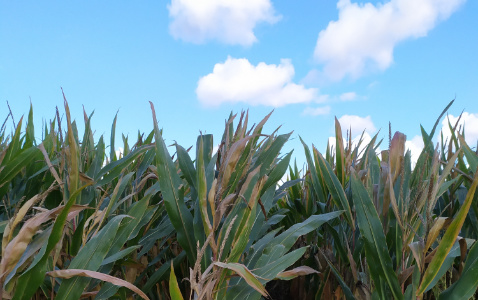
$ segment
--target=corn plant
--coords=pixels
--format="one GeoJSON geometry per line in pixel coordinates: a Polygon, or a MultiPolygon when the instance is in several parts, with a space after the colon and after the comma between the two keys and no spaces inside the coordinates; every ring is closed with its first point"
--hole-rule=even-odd
{"type": "Polygon", "coordinates": [[[304,299],[344,298],[349,299],[464,299],[476,296],[478,247],[473,243],[478,235],[476,195],[478,156],[465,142],[463,128],[450,124],[451,138],[435,147],[432,142],[436,128],[447,107],[429,133],[421,128],[425,147],[413,169],[409,152],[405,152],[405,135],[399,132],[390,136],[388,149],[378,153],[379,142],[376,135],[369,144],[352,144],[350,132],[343,140],[341,126],[336,119],[336,146],[328,147],[324,155],[302,141],[308,166],[303,170],[289,164],[293,154],[280,152],[292,134],[262,133],[270,114],[256,125],[249,126],[248,112],[229,116],[217,152],[213,153],[213,135],[198,135],[194,152],[179,145],[166,146],[152,105],[153,130],[149,134],[138,133],[136,141],[122,135],[123,153],[117,153],[115,137],[117,116],[113,120],[109,150],[102,136],[95,140],[92,129],[93,115],[84,113],[85,130],[81,139],[65,98],[65,118],[61,117],[58,108],[54,119],[42,125],[42,138],[35,137],[32,107],[24,127],[23,118],[15,125],[12,134],[7,134],[4,125],[0,131],[0,231],[3,235],[0,268],[1,297],[8,299],[128,299],[136,296],[145,299],[253,299],[285,297],[304,299]],[[287,170],[289,179],[285,182],[280,182],[287,170]]]}
{"type": "MultiPolygon", "coordinates": [[[[460,282],[464,288],[462,293],[468,298],[475,293],[477,285],[471,277],[463,276],[463,262],[469,273],[476,257],[474,248],[468,249],[474,244],[474,239],[465,238],[464,234],[474,238],[476,234],[476,205],[471,211],[477,183],[476,166],[477,155],[466,145],[462,136],[450,125],[453,133],[452,140],[442,144],[441,152],[433,146],[432,140],[437,124],[451,103],[437,121],[429,135],[422,127],[422,133],[425,146],[413,171],[410,152],[405,153],[406,136],[398,131],[390,138],[389,149],[377,156],[377,136],[359,152],[361,142],[354,146],[351,142],[351,135],[344,144],[340,124],[336,119],[336,149],[327,148],[325,158],[314,146],[312,153],[303,141],[308,167],[300,184],[289,188],[287,196],[279,202],[279,207],[290,210],[286,225],[315,212],[325,213],[339,209],[345,212],[340,216],[341,222],[332,222],[322,229],[314,252],[315,260],[308,260],[308,265],[326,275],[320,277],[315,275],[304,298],[328,299],[335,296],[351,299],[368,299],[376,297],[380,299],[405,299],[439,297],[446,299],[457,293],[455,283],[450,291],[445,289],[454,281],[460,282]]],[[[294,181],[300,178],[296,167],[290,170],[290,179],[294,181]]]]}
{"type": "MultiPolygon", "coordinates": [[[[178,241],[191,264],[189,280],[191,292],[196,299],[236,299],[240,297],[255,299],[269,295],[263,285],[276,278],[292,278],[302,274],[301,269],[284,274],[285,269],[296,262],[305,253],[307,246],[288,253],[299,237],[312,231],[326,222],[340,215],[341,211],[312,216],[303,222],[296,224],[278,235],[279,229],[268,232],[271,225],[282,216],[267,216],[276,199],[276,185],[288,167],[291,153],[279,158],[281,147],[288,139],[291,134],[275,135],[266,135],[261,132],[270,114],[254,127],[248,130],[248,114],[242,113],[235,131],[232,123],[237,115],[230,115],[218,152],[212,157],[212,136],[200,136],[197,140],[195,166],[183,147],[176,146],[179,167],[182,180],[166,148],[156,124],[156,119],[153,107],[153,119],[155,124],[156,144],[156,153],[158,160],[158,176],[168,214],[178,234],[178,241]],[[188,193],[192,201],[189,206],[194,210],[191,214],[184,198],[188,193]]],[[[171,269],[171,277],[174,281],[175,275],[171,269]]]]}

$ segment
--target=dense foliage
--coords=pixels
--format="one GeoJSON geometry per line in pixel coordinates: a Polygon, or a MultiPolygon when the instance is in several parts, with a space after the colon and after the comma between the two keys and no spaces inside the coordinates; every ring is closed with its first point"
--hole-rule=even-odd
{"type": "Polygon", "coordinates": [[[424,148],[413,169],[410,152],[405,151],[406,136],[400,132],[390,135],[388,149],[377,153],[379,143],[376,135],[369,144],[352,144],[350,134],[344,140],[339,122],[335,123],[336,143],[323,154],[302,141],[308,166],[303,170],[291,163],[292,153],[280,153],[291,134],[262,133],[270,114],[255,126],[249,126],[248,114],[230,115],[216,154],[212,135],[199,135],[194,153],[177,144],[167,148],[157,123],[154,108],[151,103],[153,129],[148,135],[139,133],[134,145],[123,135],[123,152],[118,156],[115,150],[116,116],[113,123],[109,150],[102,136],[95,141],[90,123],[92,115],[84,114],[85,129],[81,139],[65,98],[65,119],[62,123],[58,110],[55,118],[43,126],[41,139],[35,136],[32,108],[25,127],[21,119],[10,134],[2,127],[0,134],[0,231],[3,235],[0,268],[1,297],[5,299],[130,299],[135,298],[156,299],[350,299],[467,299],[474,296],[478,285],[478,211],[476,187],[478,183],[478,155],[465,142],[462,128],[449,124],[453,136],[435,146],[433,140],[437,125],[451,104],[443,112],[429,133],[422,128],[424,148]]]}

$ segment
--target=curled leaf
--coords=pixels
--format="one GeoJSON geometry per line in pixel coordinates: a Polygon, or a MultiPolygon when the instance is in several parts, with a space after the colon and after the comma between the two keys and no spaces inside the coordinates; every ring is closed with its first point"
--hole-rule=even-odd
{"type": "Polygon", "coordinates": [[[102,273],[88,270],[78,269],[69,269],[65,270],[59,270],[47,272],[46,274],[52,277],[67,279],[77,276],[88,277],[98,279],[104,281],[109,282],[115,285],[125,287],[131,290],[137,294],[144,299],[149,300],[146,294],[138,288],[132,284],[124,280],[102,273]]]}
{"type": "Polygon", "coordinates": [[[276,279],[286,280],[290,280],[299,276],[302,276],[312,274],[317,274],[321,273],[319,272],[314,269],[307,266],[301,266],[291,270],[280,272],[276,277],[276,279]]]}
{"type": "Polygon", "coordinates": [[[243,278],[248,284],[262,295],[265,297],[269,297],[269,296],[266,289],[265,288],[257,278],[245,265],[238,263],[230,263],[214,262],[215,265],[221,267],[221,268],[225,268],[233,271],[243,278]]]}

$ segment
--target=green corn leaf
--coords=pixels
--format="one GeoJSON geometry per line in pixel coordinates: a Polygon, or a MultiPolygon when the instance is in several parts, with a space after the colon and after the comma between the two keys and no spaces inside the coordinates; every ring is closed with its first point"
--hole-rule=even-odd
{"type": "Polygon", "coordinates": [[[190,186],[195,190],[197,190],[196,186],[197,182],[196,173],[193,162],[185,149],[181,146],[177,144],[176,145],[176,151],[178,159],[179,166],[181,170],[184,177],[190,186]]]}
{"type": "Polygon", "coordinates": [[[154,245],[158,240],[170,235],[174,230],[174,228],[168,216],[166,215],[156,228],[148,230],[139,241],[139,244],[143,247],[137,256],[141,256],[147,253],[154,245]]]}
{"type": "Polygon", "coordinates": [[[315,193],[319,201],[324,203],[327,201],[326,200],[323,189],[318,176],[316,168],[314,166],[313,160],[310,151],[308,147],[303,140],[299,137],[303,145],[307,161],[311,175],[312,181],[312,186],[315,193]]]}
{"type": "Polygon", "coordinates": [[[423,293],[433,280],[438,272],[454,243],[459,233],[467,215],[473,199],[478,182],[478,172],[476,172],[471,186],[468,192],[464,202],[451,224],[449,226],[439,244],[437,250],[424,275],[416,295],[422,295],[423,293]]]}
{"type": "Polygon", "coordinates": [[[341,287],[347,300],[355,300],[355,297],[354,297],[352,292],[348,286],[347,286],[339,272],[325,255],[322,256],[326,259],[326,260],[330,268],[335,276],[341,287]]]}
{"type": "MultiPolygon", "coordinates": [[[[208,236],[212,230],[212,224],[211,220],[209,216],[208,207],[207,194],[206,169],[204,157],[204,145],[203,140],[201,135],[198,139],[197,147],[196,172],[196,178],[197,180],[196,185],[198,197],[198,203],[205,235],[208,236]]],[[[211,206],[211,210],[213,209],[211,206]]]]}
{"type": "Polygon", "coordinates": [[[286,155],[286,156],[282,158],[272,170],[269,174],[264,186],[261,191],[261,196],[271,187],[277,184],[277,183],[284,175],[289,165],[293,150],[286,155]]]}
{"type": "Polygon", "coordinates": [[[115,136],[116,124],[118,112],[117,112],[113,121],[111,132],[110,141],[110,162],[113,162],[117,160],[115,150],[115,136]]]}
{"type": "Polygon", "coordinates": [[[30,108],[28,116],[28,120],[26,128],[25,137],[25,142],[24,147],[32,147],[35,143],[34,131],[33,114],[33,110],[31,102],[30,104],[30,108]]]}
{"type": "Polygon", "coordinates": [[[202,134],[197,138],[196,149],[196,164],[199,157],[199,147],[198,147],[200,140],[201,140],[203,144],[202,147],[202,158],[206,167],[210,164],[212,156],[213,146],[214,148],[213,141],[213,135],[211,134],[202,134]]]}
{"type": "MultiPolygon", "coordinates": [[[[97,235],[92,238],[79,252],[75,258],[73,259],[68,267],[70,269],[81,269],[94,271],[98,270],[110,247],[115,237],[117,231],[124,216],[117,216],[109,221],[100,231],[97,235]]],[[[87,277],[72,277],[74,278],[63,280],[55,298],[59,300],[66,299],[79,299],[83,291],[91,279],[87,277]]]]}
{"type": "Polygon", "coordinates": [[[273,165],[274,161],[277,157],[279,155],[280,151],[285,143],[287,142],[289,138],[292,133],[287,134],[279,135],[265,151],[261,151],[255,163],[254,168],[261,165],[260,177],[267,174],[270,169],[273,165]]]}
{"type": "MultiPolygon", "coordinates": [[[[317,215],[313,215],[304,221],[300,223],[295,224],[268,243],[264,253],[269,253],[274,250],[277,246],[283,246],[283,248],[277,248],[281,250],[276,254],[278,258],[283,255],[289,251],[296,242],[299,237],[312,231],[316,229],[323,224],[337,217],[342,214],[342,211],[336,211],[330,213],[317,215]]],[[[261,257],[254,267],[255,268],[266,266],[269,262],[269,258],[261,257]]]]}
{"type": "Polygon", "coordinates": [[[151,196],[146,196],[139,201],[134,203],[131,207],[127,214],[127,215],[131,217],[123,221],[111,245],[110,249],[108,253],[108,257],[116,254],[131,237],[135,231],[137,231],[140,225],[147,210],[148,206],[151,196]]]}
{"type": "Polygon", "coordinates": [[[2,164],[3,165],[7,162],[8,162],[13,159],[13,157],[19,154],[23,149],[21,149],[21,130],[23,117],[22,117],[17,124],[14,135],[13,136],[10,143],[9,142],[8,147],[6,150],[5,155],[3,159],[2,164]]]}
{"type": "Polygon", "coordinates": [[[475,242],[468,254],[465,264],[465,266],[458,281],[456,282],[450,287],[439,295],[439,300],[451,300],[470,299],[475,293],[477,289],[478,285],[478,243],[475,242]]]}
{"type": "Polygon", "coordinates": [[[461,143],[461,145],[463,148],[466,159],[468,161],[470,169],[473,171],[478,169],[478,157],[476,153],[468,146],[463,136],[459,134],[458,133],[458,137],[461,143]]]}
{"type": "MultiPolygon", "coordinates": [[[[116,234],[104,261],[100,264],[103,266],[98,270],[102,273],[108,273],[112,270],[114,261],[108,262],[105,260],[113,257],[121,252],[120,250],[127,241],[131,239],[134,233],[138,231],[140,227],[144,225],[144,217],[146,214],[151,195],[143,197],[140,201],[134,203],[130,208],[127,215],[131,217],[123,220],[116,234]]],[[[116,291],[118,287],[107,283],[100,289],[99,295],[107,295],[111,292],[116,291]]]]}
{"type": "Polygon", "coordinates": [[[112,209],[123,193],[127,186],[130,182],[134,174],[134,172],[130,172],[122,177],[120,177],[116,186],[114,189],[113,193],[111,196],[103,218],[99,225],[101,226],[103,221],[110,216],[110,215],[113,211],[112,209]]]}
{"type": "MultiPolygon", "coordinates": [[[[459,241],[456,241],[441,266],[437,274],[425,291],[425,293],[435,287],[443,276],[447,273],[455,262],[455,258],[460,257],[461,253],[461,246],[459,241]]],[[[466,241],[468,240],[464,240],[467,245],[467,250],[472,244],[472,240],[466,241]]]]}
{"type": "MultiPolygon", "coordinates": [[[[277,277],[279,273],[280,273],[292,265],[303,256],[308,247],[303,247],[295,250],[285,255],[281,255],[285,247],[278,244],[268,256],[268,264],[258,269],[254,269],[254,273],[257,277],[260,283],[263,285],[277,277]]],[[[260,299],[261,294],[246,282],[240,280],[227,291],[227,300],[231,300],[246,299],[250,300],[255,299],[260,299]]]]}
{"type": "Polygon", "coordinates": [[[96,146],[96,150],[95,152],[93,161],[90,166],[86,173],[89,177],[94,178],[98,178],[97,175],[99,171],[100,171],[104,161],[105,153],[105,146],[103,138],[103,136],[101,136],[96,146]]]}
{"type": "Polygon", "coordinates": [[[262,256],[263,251],[270,241],[272,241],[276,234],[281,230],[282,230],[282,226],[278,228],[273,230],[269,232],[260,239],[252,246],[251,251],[252,249],[252,254],[247,255],[245,262],[247,267],[250,268],[256,265],[257,260],[262,256]]]}
{"type": "Polygon", "coordinates": [[[326,184],[329,190],[333,200],[340,209],[345,211],[345,216],[347,221],[352,228],[356,227],[355,226],[350,206],[339,180],[335,175],[332,169],[328,163],[318,151],[317,152],[314,147],[314,151],[316,151],[319,163],[320,170],[323,175],[325,179],[326,184]]]}
{"type": "Polygon", "coordinates": [[[0,198],[2,197],[6,190],[7,185],[22,169],[26,167],[34,161],[36,160],[40,160],[42,157],[41,151],[35,147],[31,147],[18,154],[10,161],[5,164],[0,170],[0,198]]]}
{"type": "Polygon", "coordinates": [[[237,274],[246,281],[248,285],[257,291],[262,295],[268,298],[268,294],[265,288],[255,275],[245,266],[243,264],[237,263],[230,263],[214,262],[214,265],[234,271],[237,274]]]}
{"type": "MultiPolygon", "coordinates": [[[[151,290],[154,285],[162,280],[165,280],[167,276],[167,272],[170,268],[171,266],[170,261],[165,263],[152,274],[142,288],[143,291],[147,293],[151,290]]],[[[183,251],[171,261],[175,262],[174,263],[174,267],[178,267],[182,262],[186,256],[186,255],[185,251],[183,251]]]]}
{"type": "Polygon", "coordinates": [[[388,252],[386,240],[378,214],[367,191],[354,172],[351,177],[351,183],[353,199],[357,215],[357,221],[360,232],[363,237],[368,266],[370,270],[371,276],[374,281],[378,291],[383,296],[385,296],[385,291],[382,291],[379,283],[383,280],[389,287],[395,299],[403,299],[403,295],[399,284],[397,276],[392,266],[392,261],[388,252]]]}
{"type": "Polygon", "coordinates": [[[345,184],[345,176],[346,172],[345,167],[345,153],[344,149],[342,133],[341,126],[337,118],[335,116],[335,123],[336,143],[335,147],[336,153],[336,168],[337,176],[342,186],[346,185],[345,184]]]}
{"type": "Polygon", "coordinates": [[[177,238],[180,245],[186,252],[190,262],[196,262],[196,240],[192,231],[193,225],[193,218],[184,201],[184,196],[180,189],[182,183],[179,177],[175,166],[170,156],[158,127],[154,107],[150,101],[153,116],[155,135],[156,153],[157,167],[160,186],[167,212],[177,232],[177,238]]]}
{"type": "Polygon", "coordinates": [[[111,163],[110,163],[104,167],[96,174],[95,181],[97,181],[96,186],[102,186],[110,182],[118,177],[128,165],[129,165],[145,152],[154,147],[149,145],[145,145],[140,147],[139,147],[122,158],[111,163]]]}
{"type": "Polygon", "coordinates": [[[436,129],[440,121],[440,120],[446,112],[451,106],[454,102],[454,100],[452,100],[445,108],[441,113],[439,117],[437,119],[433,127],[429,137],[430,140],[430,142],[433,137],[436,129]]]}
{"type": "Polygon", "coordinates": [[[136,246],[132,246],[120,251],[112,255],[105,258],[101,264],[102,265],[106,265],[110,263],[112,263],[125,257],[134,251],[141,247],[141,245],[134,245],[136,246]]]}

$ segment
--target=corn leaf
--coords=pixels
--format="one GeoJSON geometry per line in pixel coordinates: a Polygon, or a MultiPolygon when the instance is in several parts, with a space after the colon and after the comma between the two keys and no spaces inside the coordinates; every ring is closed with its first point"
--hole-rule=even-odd
{"type": "Polygon", "coordinates": [[[184,299],[179,288],[178,282],[174,272],[174,268],[172,260],[171,263],[171,269],[169,283],[169,287],[170,295],[172,300],[182,300],[184,299]]]}
{"type": "Polygon", "coordinates": [[[331,167],[321,154],[317,150],[317,155],[319,163],[319,167],[325,179],[326,184],[335,203],[340,209],[345,211],[345,217],[350,226],[353,228],[355,227],[354,221],[349,203],[347,199],[344,191],[339,180],[335,175],[331,167]]]}
{"type": "Polygon", "coordinates": [[[351,183],[353,198],[357,215],[357,223],[365,244],[365,252],[372,279],[375,281],[375,285],[379,293],[384,297],[386,292],[381,290],[380,283],[383,279],[387,283],[395,299],[403,299],[403,295],[398,280],[398,278],[392,266],[392,261],[388,252],[386,240],[378,214],[367,191],[354,172],[351,177],[351,183]]]}
{"type": "Polygon", "coordinates": [[[469,299],[473,296],[477,289],[478,285],[478,243],[475,242],[470,250],[463,270],[459,279],[450,287],[446,290],[441,293],[438,298],[440,300],[450,300],[469,299]]]}
{"type": "Polygon", "coordinates": [[[316,270],[307,266],[301,266],[287,271],[283,271],[278,274],[275,279],[286,280],[290,280],[295,278],[299,276],[301,276],[321,273],[316,270]]]}
{"type": "Polygon", "coordinates": [[[440,268],[456,240],[467,215],[473,199],[478,182],[478,172],[476,172],[471,186],[468,192],[464,202],[451,224],[449,226],[441,240],[436,252],[426,270],[416,295],[421,295],[431,283],[437,274],[440,268]]]}
{"type": "Polygon", "coordinates": [[[160,186],[167,212],[177,232],[177,238],[180,245],[186,252],[190,262],[196,261],[196,246],[194,234],[191,230],[193,227],[193,218],[184,201],[184,196],[180,189],[182,183],[179,177],[175,166],[170,156],[158,127],[154,107],[150,101],[153,116],[155,136],[157,167],[160,186]]]}
{"type": "Polygon", "coordinates": [[[230,263],[214,262],[214,265],[234,271],[236,273],[246,281],[248,285],[257,291],[262,295],[268,298],[268,294],[265,288],[257,278],[247,267],[242,264],[238,263],[230,263]]]}
{"type": "Polygon", "coordinates": [[[340,287],[341,287],[346,299],[349,300],[355,300],[355,298],[352,292],[343,279],[339,272],[325,255],[323,255],[323,256],[327,262],[327,263],[332,271],[336,278],[339,283],[340,287]]]}
{"type": "Polygon", "coordinates": [[[51,271],[46,274],[49,276],[58,278],[69,279],[76,276],[87,277],[93,278],[112,283],[112,284],[125,287],[131,290],[136,293],[145,300],[149,300],[146,294],[132,284],[124,280],[105,274],[93,271],[88,270],[76,269],[70,269],[66,270],[61,270],[51,271]]]}
{"type": "MultiPolygon", "coordinates": [[[[120,224],[120,223],[124,216],[117,216],[107,223],[104,228],[88,242],[86,244],[72,260],[68,268],[71,269],[81,269],[95,271],[99,268],[102,262],[110,248],[120,224]]],[[[65,280],[62,282],[55,298],[59,300],[64,299],[79,299],[83,291],[88,284],[90,279],[86,277],[79,278],[78,276],[74,278],[65,280]]]]}

